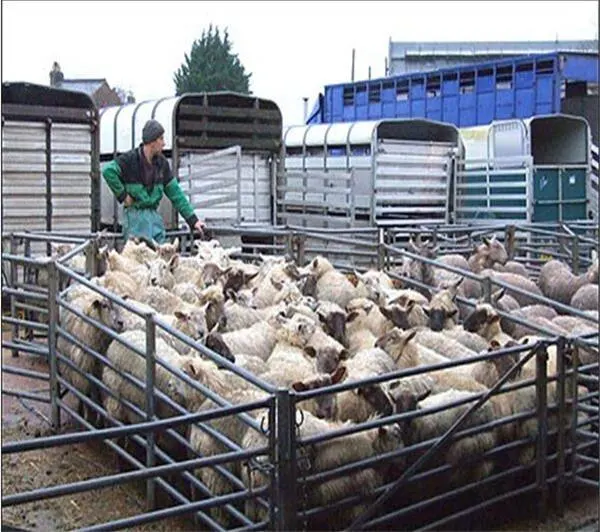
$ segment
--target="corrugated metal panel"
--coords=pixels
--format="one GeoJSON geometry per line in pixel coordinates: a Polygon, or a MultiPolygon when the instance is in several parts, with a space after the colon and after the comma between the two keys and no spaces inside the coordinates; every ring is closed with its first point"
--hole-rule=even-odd
{"type": "Polygon", "coordinates": [[[2,224],[4,232],[31,230],[46,230],[46,159],[45,155],[46,137],[46,126],[42,123],[30,123],[7,121],[3,124],[2,139],[2,224]]]}
{"type": "Polygon", "coordinates": [[[238,202],[240,207],[241,223],[255,222],[268,224],[271,220],[271,168],[269,158],[255,154],[242,154],[240,172],[241,179],[239,201],[237,191],[237,161],[235,155],[206,160],[206,155],[195,153],[188,153],[182,156],[179,172],[180,185],[194,206],[196,215],[210,223],[231,222],[237,219],[238,202]],[[190,185],[197,193],[189,195],[190,185]]]}
{"type": "MultiPolygon", "coordinates": [[[[46,125],[42,123],[6,121],[3,128],[2,151],[2,197],[3,231],[46,230],[47,205],[46,148],[46,125]]],[[[56,123],[51,126],[50,142],[51,150],[50,157],[52,212],[52,230],[91,231],[92,202],[91,198],[92,132],[89,125],[56,123]]]]}

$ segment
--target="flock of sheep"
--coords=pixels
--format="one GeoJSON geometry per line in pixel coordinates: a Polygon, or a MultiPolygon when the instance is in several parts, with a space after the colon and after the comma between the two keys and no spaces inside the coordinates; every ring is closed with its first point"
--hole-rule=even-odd
{"type": "MultiPolygon", "coordinates": [[[[375,270],[345,274],[320,255],[301,267],[281,257],[261,256],[258,265],[237,260],[215,240],[196,243],[193,256],[180,256],[177,242],[156,247],[129,239],[122,251],[103,251],[107,272],[91,281],[120,297],[143,313],[154,312],[158,322],[166,324],[268,383],[300,392],[379,376],[396,371],[467,359],[489,351],[532,344],[541,338],[533,330],[499,316],[498,309],[561,335],[579,335],[598,331],[598,259],[584,275],[574,276],[568,267],[555,259],[544,264],[536,283],[521,264],[509,260],[502,243],[494,238],[482,242],[467,259],[460,255],[441,255],[426,242],[410,240],[409,252],[501,281],[522,289],[583,310],[591,320],[556,313],[555,309],[509,289],[494,293],[491,302],[484,302],[480,283],[408,257],[391,275],[375,270]],[[428,284],[429,290],[404,288],[395,273],[428,284]],[[460,302],[461,297],[473,301],[474,307],[460,302]]],[[[478,397],[509,371],[521,354],[511,354],[299,401],[299,435],[302,439],[393,414],[434,409],[432,413],[312,445],[309,454],[309,472],[317,473],[380,454],[397,451],[441,436],[471,406],[464,401],[478,397]]],[[[147,361],[128,345],[145,352],[147,319],[80,285],[73,285],[63,294],[67,303],[118,333],[118,340],[61,307],[61,328],[108,359],[107,365],[61,334],[56,349],[70,361],[58,364],[63,378],[83,394],[104,405],[110,416],[125,424],[144,420],[145,393],[124,374],[145,383],[147,361]],[[82,372],[95,376],[112,392],[102,394],[82,372]]],[[[269,397],[266,392],[206,357],[185,342],[157,327],[156,356],[230,403],[243,404],[269,397]]],[[[354,495],[367,496],[406,467],[406,459],[397,458],[312,485],[307,494],[309,507],[320,506],[354,495]]],[[[440,455],[439,464],[460,465],[503,444],[536,436],[536,417],[506,423],[454,441],[440,455]]],[[[536,408],[535,385],[492,396],[462,427],[471,428],[536,408]]],[[[204,393],[158,364],[154,384],[161,393],[191,413],[218,407],[204,393]]],[[[227,470],[252,489],[266,485],[269,479],[261,468],[246,467],[238,461],[223,466],[227,471],[206,467],[194,472],[215,496],[235,490],[227,470]]],[[[233,415],[208,422],[236,447],[247,449],[265,446],[268,438],[233,415]]],[[[225,453],[232,448],[196,425],[178,433],[203,457],[225,453]]],[[[473,465],[453,470],[446,480],[451,485],[483,479],[502,464],[485,457],[473,465]]],[[[346,525],[365,510],[366,501],[326,516],[336,528],[346,525]]],[[[534,460],[535,446],[531,443],[515,448],[510,459],[526,466],[534,460]]],[[[516,381],[536,378],[535,356],[509,379],[516,381]]],[[[250,499],[244,511],[253,518],[266,518],[266,509],[250,499]]],[[[557,357],[555,346],[549,348],[548,374],[556,373],[557,357]]],[[[158,400],[157,417],[175,415],[172,406],[158,400]]],[[[268,426],[268,413],[264,409],[251,412],[264,428],[268,426]]],[[[227,525],[229,517],[222,508],[213,509],[214,518],[227,525]]],[[[176,454],[178,440],[163,438],[158,441],[176,454]]],[[[548,403],[556,401],[556,385],[548,385],[548,403]]]]}

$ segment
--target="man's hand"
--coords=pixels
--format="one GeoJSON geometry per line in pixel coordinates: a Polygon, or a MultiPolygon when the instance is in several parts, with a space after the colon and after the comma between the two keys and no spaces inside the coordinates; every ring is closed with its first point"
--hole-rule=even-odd
{"type": "Polygon", "coordinates": [[[130,206],[134,203],[134,200],[128,193],[123,203],[125,207],[129,207],[130,206]]]}
{"type": "Polygon", "coordinates": [[[204,232],[206,226],[205,225],[201,220],[199,220],[195,223],[194,228],[197,232],[202,233],[204,232]]]}

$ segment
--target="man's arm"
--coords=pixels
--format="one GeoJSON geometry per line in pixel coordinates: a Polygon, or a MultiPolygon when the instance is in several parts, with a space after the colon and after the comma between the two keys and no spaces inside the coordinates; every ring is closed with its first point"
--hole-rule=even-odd
{"type": "Polygon", "coordinates": [[[123,203],[127,196],[126,190],[121,178],[121,168],[117,161],[113,160],[104,167],[102,174],[109,187],[117,199],[119,203],[123,203]]]}

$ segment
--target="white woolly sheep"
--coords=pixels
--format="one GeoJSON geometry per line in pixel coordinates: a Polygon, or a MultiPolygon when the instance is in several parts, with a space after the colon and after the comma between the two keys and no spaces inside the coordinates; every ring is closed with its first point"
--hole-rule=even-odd
{"type": "Polygon", "coordinates": [[[510,287],[514,287],[537,296],[543,296],[542,292],[534,282],[520,275],[504,272],[500,272],[489,269],[485,269],[480,272],[480,275],[490,277],[491,279],[503,282],[511,286],[506,288],[506,294],[510,295],[518,302],[521,307],[538,303],[538,301],[526,294],[522,294],[515,291],[510,287]]]}
{"type": "Polygon", "coordinates": [[[476,247],[473,254],[469,257],[468,262],[471,271],[478,273],[485,269],[492,268],[494,263],[505,264],[508,260],[508,255],[504,246],[501,242],[496,239],[496,234],[490,239],[483,237],[483,243],[476,247]]]}
{"type": "Polygon", "coordinates": [[[357,290],[344,274],[336,270],[330,262],[322,256],[318,256],[311,261],[302,271],[307,274],[312,275],[317,279],[316,292],[316,299],[321,300],[330,301],[338,305],[344,309],[350,301],[355,298],[357,294],[357,290]]]}
{"type": "MultiPolygon", "coordinates": [[[[300,467],[306,467],[306,473],[321,473],[348,464],[354,463],[376,455],[398,450],[403,447],[402,436],[397,425],[389,425],[351,434],[317,443],[311,446],[311,452],[307,453],[310,463],[306,464],[299,462],[300,467]]],[[[389,473],[390,465],[388,461],[380,465],[354,471],[345,475],[314,484],[307,491],[307,509],[328,505],[352,496],[361,495],[366,499],[373,495],[374,490],[381,486],[389,473]]],[[[346,527],[367,509],[368,502],[328,512],[324,518],[312,518],[308,524],[309,529],[322,530],[331,528],[342,529],[346,527]]],[[[302,422],[298,428],[300,440],[329,432],[347,428],[349,424],[319,419],[307,412],[302,412],[302,422]]],[[[267,484],[269,480],[261,469],[242,467],[242,477],[245,484],[249,489],[256,489],[267,484]]],[[[241,443],[245,449],[261,448],[267,445],[267,436],[249,427],[241,443]]],[[[251,499],[246,502],[246,513],[251,519],[261,520],[266,518],[266,510],[251,499]]],[[[260,417],[263,424],[268,424],[268,416],[264,413],[260,417]]],[[[260,457],[255,460],[261,461],[260,457]]]]}
{"type": "Polygon", "coordinates": [[[589,284],[583,286],[576,291],[571,300],[570,305],[574,308],[582,310],[598,310],[599,306],[598,300],[599,298],[599,289],[597,284],[589,284]]]}
{"type": "Polygon", "coordinates": [[[578,290],[583,286],[594,282],[595,276],[597,285],[597,268],[595,271],[593,266],[585,273],[575,276],[568,266],[559,260],[553,259],[544,264],[541,268],[537,284],[545,296],[566,305],[570,304],[573,297],[578,290]]]}

